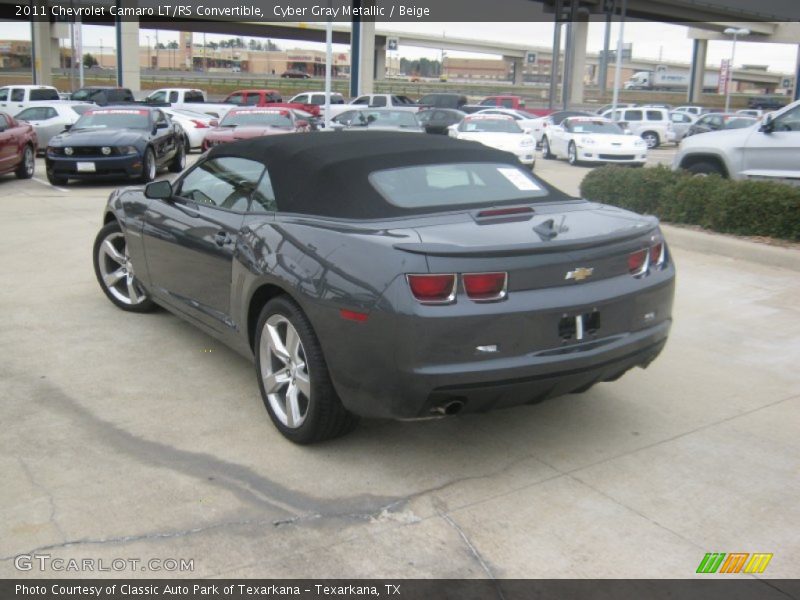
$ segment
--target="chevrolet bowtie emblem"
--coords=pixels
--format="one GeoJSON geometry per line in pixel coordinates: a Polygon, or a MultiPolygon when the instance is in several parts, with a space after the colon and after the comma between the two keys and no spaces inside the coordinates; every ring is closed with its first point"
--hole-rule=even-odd
{"type": "Polygon", "coordinates": [[[570,280],[581,281],[589,277],[593,274],[593,268],[587,268],[579,267],[572,271],[569,271],[566,273],[565,280],[570,280]]]}

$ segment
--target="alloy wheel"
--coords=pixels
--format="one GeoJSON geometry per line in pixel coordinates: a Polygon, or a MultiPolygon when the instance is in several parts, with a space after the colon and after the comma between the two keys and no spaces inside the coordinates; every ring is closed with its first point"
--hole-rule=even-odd
{"type": "Polygon", "coordinates": [[[150,154],[150,159],[146,165],[149,181],[155,179],[156,173],[156,166],[154,158],[150,154]]]}
{"type": "Polygon", "coordinates": [[[295,429],[300,427],[306,419],[311,401],[311,382],[305,352],[297,330],[287,318],[279,314],[273,314],[267,320],[261,335],[260,354],[261,375],[269,404],[275,417],[287,428],[295,429]]]}
{"type": "Polygon", "coordinates": [[[147,295],[141,287],[136,277],[127,249],[124,234],[118,231],[108,235],[99,246],[97,259],[102,282],[110,294],[120,302],[126,305],[135,306],[148,300],[147,295]]]}
{"type": "Polygon", "coordinates": [[[30,178],[33,174],[35,166],[35,159],[33,150],[29,147],[26,147],[24,155],[24,166],[26,177],[30,178]]]}

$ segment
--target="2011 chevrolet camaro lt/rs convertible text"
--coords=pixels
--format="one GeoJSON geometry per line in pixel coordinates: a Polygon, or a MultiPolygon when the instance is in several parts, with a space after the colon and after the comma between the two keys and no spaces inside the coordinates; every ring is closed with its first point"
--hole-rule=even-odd
{"type": "Polygon", "coordinates": [[[420,418],[518,405],[587,389],[597,382],[615,380],[634,366],[646,367],[664,348],[671,323],[675,270],[656,219],[567,196],[537,178],[511,154],[475,143],[438,136],[383,132],[322,132],[263,137],[214,147],[172,183],[163,181],[117,190],[110,196],[93,252],[97,278],[110,301],[126,311],[146,312],[159,305],[181,316],[255,361],[257,378],[268,414],[282,434],[296,443],[312,443],[351,431],[358,417],[420,418]]]}

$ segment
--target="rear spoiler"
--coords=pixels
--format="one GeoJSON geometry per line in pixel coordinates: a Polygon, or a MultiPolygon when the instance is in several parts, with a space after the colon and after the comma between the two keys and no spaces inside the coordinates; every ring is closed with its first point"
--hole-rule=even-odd
{"type": "Polygon", "coordinates": [[[630,230],[575,240],[565,239],[566,240],[536,241],[526,244],[484,246],[480,247],[435,243],[401,243],[392,245],[395,249],[414,254],[422,254],[428,256],[451,257],[485,257],[516,256],[530,254],[541,254],[583,249],[591,247],[603,246],[635,239],[650,234],[658,228],[658,220],[654,218],[647,226],[634,228],[630,230]]]}

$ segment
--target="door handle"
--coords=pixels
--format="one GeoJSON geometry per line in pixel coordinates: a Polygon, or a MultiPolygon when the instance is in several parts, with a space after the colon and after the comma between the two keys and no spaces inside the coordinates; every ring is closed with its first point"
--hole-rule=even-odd
{"type": "Polygon", "coordinates": [[[214,240],[217,245],[221,247],[228,244],[232,241],[231,237],[224,231],[220,231],[214,236],[214,240]]]}

